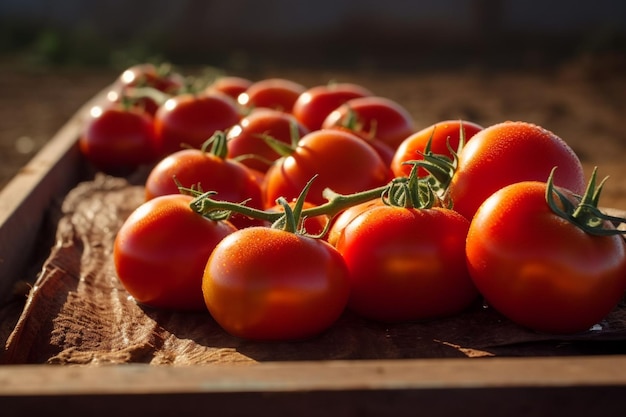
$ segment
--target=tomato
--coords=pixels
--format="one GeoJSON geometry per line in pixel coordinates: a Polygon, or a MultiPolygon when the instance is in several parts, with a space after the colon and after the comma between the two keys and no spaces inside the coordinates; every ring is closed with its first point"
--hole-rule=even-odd
{"type": "Polygon", "coordinates": [[[253,83],[245,92],[240,94],[237,100],[240,105],[250,109],[259,107],[277,109],[289,113],[291,113],[294,104],[298,97],[306,90],[305,86],[291,80],[279,78],[268,78],[253,83]]]}
{"type": "MultiPolygon", "coordinates": [[[[259,209],[264,207],[261,188],[255,175],[246,167],[236,161],[223,158],[214,154],[197,149],[185,149],[169,155],[157,163],[150,172],[145,182],[145,191],[147,200],[163,195],[180,193],[174,178],[185,187],[190,188],[199,186],[203,192],[212,191],[218,192],[214,199],[238,203],[245,201],[248,206],[259,209]]],[[[259,221],[235,213],[231,218],[231,222],[239,228],[263,224],[259,221]]]]}
{"type": "Polygon", "coordinates": [[[374,206],[385,204],[378,198],[355,205],[354,205],[346,209],[341,212],[331,220],[331,226],[325,240],[335,247],[346,226],[359,215],[363,212],[374,206]]]}
{"type": "Polygon", "coordinates": [[[318,175],[305,199],[314,204],[323,204],[326,200],[322,195],[323,190],[328,187],[341,194],[349,194],[385,185],[391,178],[391,171],[372,147],[350,132],[333,129],[322,129],[310,133],[302,137],[291,154],[276,161],[267,172],[263,188],[266,202],[273,202],[279,197],[283,197],[288,201],[296,198],[309,180],[318,175]]]}
{"type": "MultiPolygon", "coordinates": [[[[430,149],[433,154],[442,155],[452,160],[453,156],[449,149],[449,147],[456,152],[459,146],[461,125],[463,130],[465,143],[484,127],[470,121],[454,120],[447,120],[436,123],[417,132],[409,136],[403,141],[395,152],[391,162],[391,166],[392,170],[396,176],[408,176],[412,168],[411,164],[403,164],[408,161],[419,160],[423,159],[422,154],[425,150],[427,144],[430,142],[430,149]]],[[[420,167],[417,175],[421,177],[428,175],[428,171],[420,167]]]]}
{"type": "Polygon", "coordinates": [[[528,180],[545,181],[554,166],[558,167],[555,177],[555,185],[564,187],[576,193],[583,194],[586,186],[582,164],[578,157],[565,141],[553,133],[539,126],[525,122],[513,122],[509,121],[490,126],[475,134],[458,155],[458,164],[448,188],[449,196],[456,210],[470,219],[483,201],[499,189],[509,184],[528,180]]]}
{"type": "MultiPolygon", "coordinates": [[[[553,212],[546,202],[546,183],[539,181],[524,181],[509,185],[492,194],[480,207],[472,220],[468,234],[466,252],[468,267],[473,280],[489,305],[516,323],[541,332],[556,333],[572,333],[586,330],[603,319],[616,305],[626,290],[626,253],[625,242],[621,236],[598,236],[589,234],[553,212]]],[[[576,201],[569,190],[559,189],[572,202],[576,201]]],[[[605,222],[604,229],[614,229],[610,223],[605,222]]]]}
{"type": "Polygon", "coordinates": [[[211,93],[216,91],[227,95],[236,100],[240,94],[246,91],[254,82],[246,78],[234,76],[224,76],[218,78],[207,87],[207,92],[211,93]]]}
{"type": "Polygon", "coordinates": [[[228,145],[228,158],[235,158],[241,157],[240,162],[245,165],[258,171],[266,172],[269,167],[280,155],[269,146],[263,139],[264,134],[287,144],[292,144],[292,128],[297,134],[296,141],[310,131],[296,120],[292,114],[277,110],[265,108],[260,108],[254,110],[240,121],[238,125],[232,127],[227,133],[228,145]],[[259,158],[249,157],[254,155],[259,158]]]}
{"type": "Polygon", "coordinates": [[[334,110],[347,101],[351,99],[373,95],[369,90],[364,87],[357,84],[349,83],[330,83],[326,85],[320,85],[310,88],[304,92],[298,97],[293,106],[292,113],[300,122],[310,130],[320,130],[326,117],[334,110]]]}
{"type": "Polygon", "coordinates": [[[110,105],[106,107],[96,106],[91,108],[78,142],[81,153],[97,168],[109,174],[120,175],[128,174],[135,170],[141,165],[153,162],[156,158],[156,139],[153,118],[146,112],[138,108],[125,108],[120,105],[110,105]]]}
{"type": "Polygon", "coordinates": [[[400,144],[405,139],[415,131],[413,119],[408,110],[395,101],[385,97],[369,96],[349,100],[329,114],[322,124],[323,129],[338,125],[345,125],[352,111],[357,120],[354,130],[359,131],[383,141],[395,150],[400,144]]]}
{"type": "Polygon", "coordinates": [[[130,97],[134,105],[142,108],[152,115],[154,115],[162,102],[149,95],[140,93],[140,88],[149,87],[155,89],[167,95],[174,95],[185,85],[184,77],[169,66],[165,65],[158,67],[149,63],[144,63],[132,66],[125,70],[120,76],[107,96],[108,100],[112,102],[120,102],[123,96],[130,97]]]}
{"type": "Polygon", "coordinates": [[[329,328],[343,314],[350,291],[347,268],[340,254],[324,241],[282,230],[263,227],[254,227],[240,230],[228,236],[217,245],[206,265],[203,278],[202,289],[207,308],[219,325],[231,334],[244,339],[263,340],[296,340],[314,337],[329,328]]]}
{"type": "Polygon", "coordinates": [[[177,310],[186,310],[207,311],[201,290],[203,271],[213,249],[219,241],[236,230],[229,222],[209,220],[192,211],[189,205],[192,197],[180,194],[159,197],[144,203],[131,214],[122,225],[114,241],[113,258],[118,278],[128,292],[138,303],[153,307],[177,310]]]}
{"type": "Polygon", "coordinates": [[[351,290],[348,308],[361,316],[381,322],[404,322],[452,315],[464,310],[477,299],[478,293],[468,273],[465,261],[465,240],[470,221],[452,210],[441,208],[420,209],[381,205],[371,205],[355,217],[345,226],[336,243],[336,248],[343,256],[350,272],[351,290]]]}
{"type": "Polygon", "coordinates": [[[241,115],[235,102],[228,95],[217,93],[180,94],[169,99],[160,107],[155,115],[155,126],[159,148],[163,156],[181,149],[183,145],[194,148],[199,148],[217,131],[225,131],[240,121],[241,115]]]}

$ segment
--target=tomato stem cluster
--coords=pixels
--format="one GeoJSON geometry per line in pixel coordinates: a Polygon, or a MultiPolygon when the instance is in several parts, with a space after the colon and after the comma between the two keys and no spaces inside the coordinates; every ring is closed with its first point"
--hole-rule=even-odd
{"type": "Polygon", "coordinates": [[[606,228],[604,225],[606,221],[612,222],[614,224],[626,224],[626,219],[605,214],[598,207],[599,198],[604,184],[608,177],[605,177],[596,187],[597,173],[597,167],[594,168],[586,189],[583,196],[579,196],[579,200],[578,204],[574,204],[570,199],[555,187],[553,179],[556,166],[551,172],[547,182],[546,195],[546,200],[552,211],[581,229],[587,233],[592,235],[605,236],[620,234],[626,234],[624,230],[606,228]],[[555,199],[555,194],[562,207],[562,209],[557,203],[555,199]]]}

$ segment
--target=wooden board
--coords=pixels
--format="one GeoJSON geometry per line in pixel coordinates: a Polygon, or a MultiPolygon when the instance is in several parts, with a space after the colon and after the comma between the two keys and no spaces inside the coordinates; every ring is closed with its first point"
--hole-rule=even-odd
{"type": "MultiPolygon", "coordinates": [[[[221,411],[233,415],[315,415],[319,414],[334,415],[521,415],[624,415],[626,385],[626,356],[617,351],[610,355],[502,358],[329,360],[314,361],[302,360],[274,362],[185,366],[158,366],[142,364],[97,366],[0,365],[0,406],[6,416],[43,412],[47,414],[88,413],[102,416],[122,411],[166,415],[221,411]]],[[[77,151],[76,143],[86,105],[59,132],[49,143],[0,194],[0,301],[10,298],[16,281],[32,279],[28,274],[38,241],[45,238],[42,224],[46,211],[84,176],[85,170],[77,151]]]]}

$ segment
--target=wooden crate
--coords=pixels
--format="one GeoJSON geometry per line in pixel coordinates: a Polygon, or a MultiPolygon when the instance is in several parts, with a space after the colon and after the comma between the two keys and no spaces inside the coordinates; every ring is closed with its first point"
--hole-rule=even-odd
{"type": "MultiPolygon", "coordinates": [[[[524,416],[560,415],[571,416],[623,416],[626,406],[626,354],[575,356],[433,359],[305,361],[266,362],[245,366],[216,365],[196,366],[159,366],[140,364],[96,366],[0,365],[0,408],[3,416],[42,413],[47,415],[90,414],[95,416],[115,413],[161,415],[193,415],[203,413],[222,415],[294,416],[325,415],[329,416],[372,415],[482,416],[489,415],[524,416]]],[[[0,192],[0,300],[4,302],[9,298],[17,281],[23,279],[32,266],[36,242],[45,238],[43,224],[44,214],[54,200],[60,198],[82,178],[86,171],[75,143],[89,102],[50,140],[48,145],[0,192]]]]}

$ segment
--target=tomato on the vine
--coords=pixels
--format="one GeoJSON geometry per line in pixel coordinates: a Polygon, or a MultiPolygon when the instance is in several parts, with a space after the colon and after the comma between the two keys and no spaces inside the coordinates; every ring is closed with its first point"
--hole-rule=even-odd
{"type": "MultiPolygon", "coordinates": [[[[521,181],[507,186],[495,192],[480,206],[471,223],[467,239],[466,253],[469,270],[473,280],[489,305],[516,323],[537,331],[553,333],[570,333],[586,331],[599,322],[615,307],[626,291],[626,245],[623,237],[617,234],[607,235],[590,234],[576,224],[578,220],[572,210],[581,202],[570,190],[555,187],[572,206],[566,218],[554,211],[545,199],[548,195],[560,210],[568,210],[554,191],[548,192],[546,183],[539,181],[521,181]]],[[[588,217],[596,228],[605,233],[615,229],[611,223],[592,214],[588,217]]],[[[581,213],[583,223],[588,214],[581,213]]]]}
{"type": "Polygon", "coordinates": [[[85,121],[83,130],[78,140],[79,149],[84,156],[97,168],[108,174],[121,175],[129,174],[142,165],[155,161],[157,157],[156,146],[156,138],[153,119],[150,115],[141,109],[133,107],[127,108],[119,104],[105,107],[97,106],[92,107],[85,121]]]}
{"type": "Polygon", "coordinates": [[[405,139],[415,131],[413,118],[406,108],[397,102],[386,97],[374,96],[367,96],[349,100],[330,113],[322,124],[323,129],[338,125],[345,125],[348,118],[356,118],[356,122],[353,126],[353,130],[366,134],[370,137],[379,139],[395,150],[400,144],[405,139]]]}
{"type": "Polygon", "coordinates": [[[335,244],[338,251],[342,254],[350,271],[351,291],[348,308],[363,317],[384,322],[411,321],[453,315],[467,308],[477,299],[478,293],[468,273],[465,261],[465,242],[469,221],[453,210],[442,208],[409,208],[376,204],[364,209],[343,227],[335,244]]]}
{"type": "Polygon", "coordinates": [[[307,200],[314,204],[320,204],[326,201],[322,194],[323,190],[327,187],[338,193],[348,194],[373,188],[386,184],[392,177],[390,168],[383,161],[373,148],[350,132],[333,129],[323,129],[313,131],[302,137],[290,154],[281,158],[267,171],[264,184],[265,202],[273,202],[279,197],[283,197],[290,201],[298,196],[307,182],[317,175],[316,179],[307,195],[307,200]]]}
{"type": "MultiPolygon", "coordinates": [[[[145,182],[145,191],[147,200],[163,195],[180,193],[178,184],[188,188],[198,188],[203,192],[213,191],[217,193],[216,198],[220,200],[234,202],[245,202],[248,206],[259,209],[264,207],[263,199],[260,185],[254,173],[240,163],[204,150],[194,149],[185,149],[173,153],[163,159],[153,167],[145,182]]],[[[239,228],[263,224],[257,220],[235,214],[230,219],[233,224],[239,228]]]]}
{"type": "Polygon", "coordinates": [[[308,89],[298,97],[293,106],[292,113],[300,122],[310,130],[316,130],[321,129],[325,118],[334,110],[350,99],[374,95],[369,90],[358,84],[342,82],[344,83],[331,83],[324,85],[319,85],[308,89]]]}
{"type": "MultiPolygon", "coordinates": [[[[444,156],[452,160],[453,156],[450,149],[456,152],[459,147],[461,128],[464,134],[464,141],[466,142],[472,138],[475,134],[483,129],[483,127],[471,121],[455,120],[447,120],[436,123],[417,132],[407,137],[399,146],[395,152],[391,162],[391,168],[396,176],[408,176],[412,168],[412,164],[406,164],[407,161],[418,161],[423,159],[422,155],[428,144],[430,147],[430,151],[435,154],[444,156]]],[[[418,176],[425,176],[429,174],[425,169],[420,167],[418,171],[418,176]]]]}
{"type": "Polygon", "coordinates": [[[118,278],[128,292],[138,303],[157,308],[180,310],[207,311],[201,290],[203,271],[213,249],[222,239],[237,229],[227,221],[214,221],[203,217],[191,210],[190,205],[192,197],[180,194],[159,197],[144,203],[127,218],[118,232],[114,243],[113,258],[118,278]]]}
{"type": "Polygon", "coordinates": [[[155,115],[155,126],[158,143],[162,156],[180,150],[184,146],[199,148],[217,131],[225,131],[240,121],[241,115],[235,102],[229,96],[215,91],[215,93],[180,94],[168,99],[158,110],[155,115]]]}
{"type": "Polygon", "coordinates": [[[270,108],[286,112],[291,113],[294,104],[299,96],[306,90],[305,86],[292,80],[280,78],[267,78],[255,82],[244,92],[239,95],[237,100],[240,105],[248,109],[259,108],[270,108]]]}
{"type": "Polygon", "coordinates": [[[296,340],[314,337],[329,328],[343,314],[350,291],[348,271],[341,255],[325,241],[287,231],[265,227],[253,227],[240,230],[223,239],[216,247],[206,265],[202,286],[206,306],[213,317],[222,328],[231,334],[245,339],[262,340],[296,340]]]}
{"type": "Polygon", "coordinates": [[[227,132],[228,148],[228,157],[239,160],[244,165],[262,172],[266,172],[271,164],[281,156],[271,146],[267,144],[263,137],[268,136],[289,145],[292,141],[296,141],[309,132],[292,114],[267,108],[259,108],[253,110],[227,132]],[[292,138],[295,133],[296,137],[292,138]]]}
{"type": "Polygon", "coordinates": [[[539,126],[525,122],[515,122],[507,121],[490,126],[475,134],[458,155],[457,165],[448,188],[449,196],[456,210],[470,219],[483,201],[499,189],[509,184],[527,180],[545,181],[554,166],[558,167],[554,180],[555,185],[563,187],[581,195],[585,189],[585,177],[581,161],[569,145],[562,139],[553,133],[539,126]]]}

